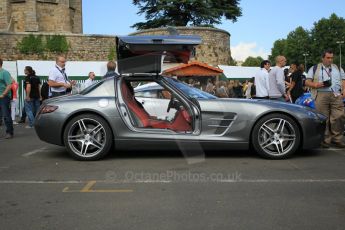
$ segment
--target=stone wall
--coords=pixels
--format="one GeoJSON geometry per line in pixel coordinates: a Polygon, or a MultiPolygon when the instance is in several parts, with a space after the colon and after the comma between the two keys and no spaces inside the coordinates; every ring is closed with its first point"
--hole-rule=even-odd
{"type": "Polygon", "coordinates": [[[8,23],[10,20],[10,7],[9,0],[1,0],[0,3],[0,31],[2,30],[6,30],[8,27],[8,23]]]}
{"type": "MultiPolygon", "coordinates": [[[[67,56],[68,60],[75,61],[107,61],[111,49],[115,47],[116,40],[114,36],[93,35],[73,34],[65,34],[67,40],[70,46],[67,56]]],[[[27,55],[21,54],[17,48],[17,43],[23,39],[23,37],[30,35],[32,33],[10,33],[0,32],[0,54],[3,59],[7,61],[26,60],[55,60],[57,53],[44,52],[42,56],[34,55],[27,55]]],[[[57,35],[54,33],[35,33],[34,36],[41,35],[44,37],[50,35],[57,35]]]]}
{"type": "MultiPolygon", "coordinates": [[[[214,28],[196,27],[175,27],[180,34],[191,35],[200,35],[202,39],[202,44],[196,47],[196,60],[215,66],[220,64],[223,65],[228,65],[230,61],[231,54],[230,47],[230,34],[226,31],[214,28]]],[[[166,28],[158,28],[156,29],[152,29],[144,30],[130,34],[133,35],[165,35],[169,34],[166,28]]]]}
{"type": "MultiPolygon", "coordinates": [[[[228,65],[230,58],[230,34],[227,32],[222,30],[210,28],[201,28],[177,27],[178,32],[181,34],[196,34],[202,36],[202,44],[196,47],[196,60],[215,66],[218,65],[228,65]]],[[[64,34],[70,46],[69,51],[67,54],[69,60],[80,61],[107,61],[111,50],[115,48],[116,42],[115,36],[92,35],[74,34],[64,34]]],[[[42,56],[34,55],[27,55],[21,54],[17,48],[17,44],[26,36],[30,35],[32,33],[21,32],[23,33],[16,33],[0,32],[0,54],[4,60],[54,60],[56,55],[55,53],[44,52],[42,56]]],[[[134,33],[131,35],[157,35],[168,34],[168,32],[164,29],[152,29],[134,33]]],[[[56,35],[56,33],[34,33],[35,36],[40,35],[44,37],[50,35],[56,35]]]]}
{"type": "Polygon", "coordinates": [[[13,32],[48,32],[71,33],[82,33],[82,0],[16,0],[18,1],[10,0],[1,0],[0,5],[0,31],[13,32]]]}
{"type": "Polygon", "coordinates": [[[72,20],[72,33],[83,33],[82,12],[82,0],[70,0],[70,12],[72,20]]]}

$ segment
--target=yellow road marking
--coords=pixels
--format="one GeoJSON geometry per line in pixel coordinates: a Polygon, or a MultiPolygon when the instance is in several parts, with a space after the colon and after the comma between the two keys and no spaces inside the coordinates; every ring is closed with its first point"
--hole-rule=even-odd
{"type": "Polygon", "coordinates": [[[80,192],[89,192],[92,187],[96,182],[97,181],[90,181],[83,187],[85,188],[82,188],[80,192]]]}
{"type": "Polygon", "coordinates": [[[90,181],[80,190],[69,190],[69,187],[65,187],[62,191],[64,193],[124,193],[133,192],[133,190],[129,189],[105,189],[99,190],[95,189],[91,189],[96,183],[98,181],[90,181]]]}

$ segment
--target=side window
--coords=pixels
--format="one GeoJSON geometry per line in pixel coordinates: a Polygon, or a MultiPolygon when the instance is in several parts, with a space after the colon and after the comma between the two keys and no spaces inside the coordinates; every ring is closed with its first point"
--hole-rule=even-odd
{"type": "MultiPolygon", "coordinates": [[[[149,115],[158,119],[163,120],[172,121],[175,116],[176,112],[176,108],[171,108],[169,112],[167,111],[171,96],[170,97],[171,93],[166,89],[160,85],[155,82],[147,82],[144,84],[142,84],[138,87],[134,88],[135,95],[135,99],[140,103],[149,115]]],[[[135,85],[134,81],[131,85],[135,85]]]]}
{"type": "Polygon", "coordinates": [[[143,91],[135,92],[135,97],[151,98],[157,98],[157,91],[155,90],[151,90],[147,91],[143,91]]]}
{"type": "Polygon", "coordinates": [[[167,90],[161,90],[163,91],[159,91],[158,95],[160,95],[158,97],[162,99],[169,99],[170,101],[171,97],[171,93],[167,90]]]}

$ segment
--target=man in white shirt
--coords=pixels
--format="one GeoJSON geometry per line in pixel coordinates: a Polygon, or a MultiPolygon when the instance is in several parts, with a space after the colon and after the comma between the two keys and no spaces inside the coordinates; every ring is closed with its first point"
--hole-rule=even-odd
{"type": "Polygon", "coordinates": [[[84,82],[84,88],[86,88],[95,83],[94,78],[95,80],[95,74],[94,72],[90,72],[88,75],[89,78],[84,82]]]}
{"type": "Polygon", "coordinates": [[[277,56],[275,60],[276,62],[276,66],[272,68],[270,72],[269,73],[269,83],[270,88],[269,93],[269,98],[272,100],[288,101],[289,99],[287,93],[286,95],[285,81],[285,77],[283,68],[286,64],[286,58],[283,56],[277,56]]]}
{"type": "Polygon", "coordinates": [[[262,69],[255,74],[255,78],[256,96],[255,98],[260,99],[268,99],[269,97],[269,76],[269,72],[268,72],[271,66],[271,65],[270,61],[266,60],[262,61],[260,66],[261,68],[262,69]]]}
{"type": "Polygon", "coordinates": [[[50,87],[51,95],[51,97],[54,97],[64,95],[71,91],[72,85],[74,85],[76,81],[70,81],[67,76],[65,72],[66,58],[63,56],[57,56],[56,60],[56,64],[54,68],[50,71],[48,79],[48,83],[50,87]]]}

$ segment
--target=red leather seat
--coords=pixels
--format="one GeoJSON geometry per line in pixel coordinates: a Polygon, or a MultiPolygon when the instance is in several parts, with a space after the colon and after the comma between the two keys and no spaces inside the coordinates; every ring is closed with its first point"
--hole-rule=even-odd
{"type": "Polygon", "coordinates": [[[121,89],[123,98],[126,104],[133,115],[139,120],[140,124],[138,124],[139,127],[152,128],[166,129],[170,129],[176,131],[192,131],[190,123],[190,117],[187,111],[184,110],[178,111],[174,119],[171,123],[167,121],[159,120],[152,118],[146,111],[139,103],[134,97],[133,89],[130,89],[125,80],[122,80],[121,89]]]}

